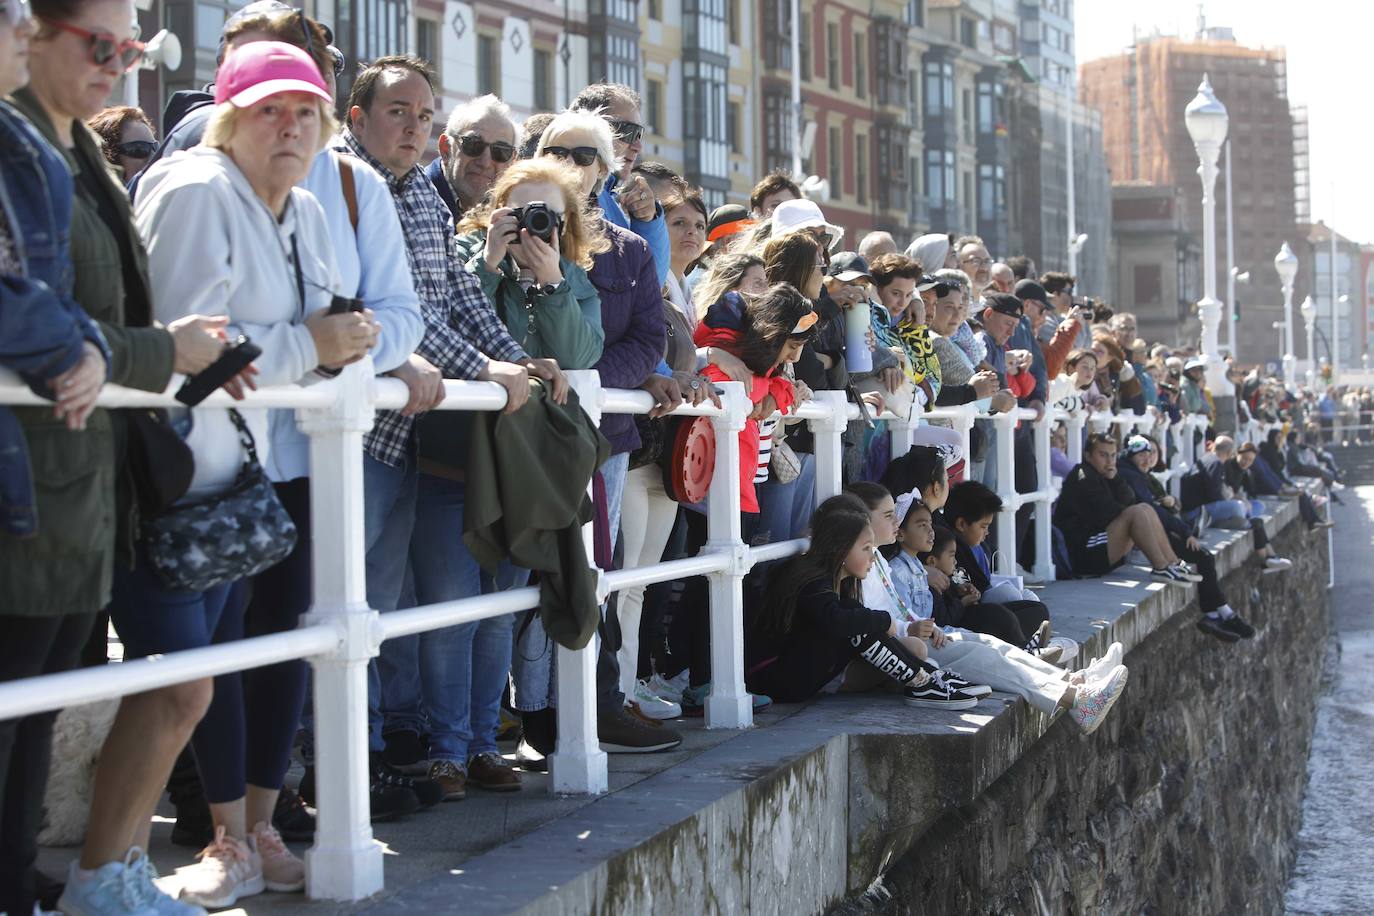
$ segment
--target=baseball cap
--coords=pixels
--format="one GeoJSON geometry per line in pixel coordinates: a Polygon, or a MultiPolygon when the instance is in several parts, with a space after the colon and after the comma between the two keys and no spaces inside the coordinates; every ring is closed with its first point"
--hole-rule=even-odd
{"type": "Polygon", "coordinates": [[[1206,362],[1202,358],[1195,357],[1188,360],[1183,367],[1183,371],[1187,372],[1196,369],[1206,369],[1206,362]]]}
{"type": "Polygon", "coordinates": [[[1139,435],[1133,435],[1127,441],[1124,453],[1128,456],[1145,452],[1152,448],[1151,442],[1143,436],[1139,435]]]}
{"type": "Polygon", "coordinates": [[[989,293],[983,297],[983,307],[1011,317],[1020,318],[1023,314],[1023,306],[1021,300],[1014,295],[1002,293],[989,293]]]}
{"type": "Polygon", "coordinates": [[[737,204],[727,204],[716,208],[711,214],[708,224],[707,238],[708,242],[714,242],[720,239],[752,227],[754,223],[747,208],[737,204]]]}
{"type": "Polygon", "coordinates": [[[777,236],[801,229],[818,228],[823,229],[831,238],[829,249],[834,251],[844,234],[844,229],[828,222],[817,204],[806,199],[784,201],[776,207],[771,217],[773,228],[772,236],[777,236]]]}
{"type": "Polygon", "coordinates": [[[1032,300],[1042,303],[1049,303],[1049,295],[1042,285],[1033,279],[1025,278],[1016,283],[1013,294],[1022,301],[1032,300]]]}
{"type": "Polygon", "coordinates": [[[865,258],[856,252],[847,251],[836,254],[832,257],[830,266],[827,271],[827,275],[848,283],[858,279],[863,279],[872,282],[870,268],[865,258]]]}
{"type": "Polygon", "coordinates": [[[332,103],[318,68],[308,55],[297,47],[278,41],[262,41],[244,45],[228,58],[217,71],[214,88],[216,105],[228,102],[238,108],[249,107],[273,95],[291,92],[305,92],[332,103]]]}
{"type": "Polygon", "coordinates": [[[928,274],[924,274],[917,280],[916,289],[917,292],[922,292],[933,289],[941,285],[941,281],[928,274]]]}

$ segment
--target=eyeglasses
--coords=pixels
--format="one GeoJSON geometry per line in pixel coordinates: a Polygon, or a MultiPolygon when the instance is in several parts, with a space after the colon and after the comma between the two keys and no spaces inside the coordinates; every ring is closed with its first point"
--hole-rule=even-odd
{"type": "Polygon", "coordinates": [[[148,159],[153,155],[158,145],[155,141],[145,140],[137,140],[118,143],[114,149],[120,154],[135,159],[148,159]]]}
{"type": "Polygon", "coordinates": [[[560,146],[548,146],[543,151],[543,155],[556,157],[560,159],[571,159],[578,166],[585,167],[590,166],[598,160],[599,152],[595,147],[583,146],[571,148],[560,146]]]}
{"type": "Polygon", "coordinates": [[[33,17],[29,0],[4,0],[0,5],[3,9],[3,18],[11,28],[16,28],[33,17]]]}
{"type": "Polygon", "coordinates": [[[88,39],[91,61],[98,66],[104,66],[118,56],[122,69],[126,72],[132,69],[143,56],[145,47],[143,43],[134,39],[119,40],[112,34],[105,32],[94,32],[63,22],[47,19],[42,19],[46,24],[56,29],[88,39]]]}
{"type": "Polygon", "coordinates": [[[976,266],[981,267],[985,267],[990,266],[993,262],[990,258],[968,257],[960,260],[960,263],[971,263],[976,266]]]}
{"type": "Polygon", "coordinates": [[[615,137],[622,142],[628,144],[633,144],[643,136],[644,126],[631,121],[611,119],[608,123],[615,137]]]}
{"type": "Polygon", "coordinates": [[[489,143],[476,134],[462,136],[458,140],[459,148],[463,155],[473,158],[478,158],[489,149],[492,161],[496,163],[507,163],[515,156],[516,149],[512,144],[499,141],[493,143],[489,143]]]}

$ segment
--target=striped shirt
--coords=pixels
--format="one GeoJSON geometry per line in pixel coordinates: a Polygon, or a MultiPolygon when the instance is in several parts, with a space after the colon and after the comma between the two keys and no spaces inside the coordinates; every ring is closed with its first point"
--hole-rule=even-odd
{"type": "MultiPolygon", "coordinates": [[[[464,270],[454,248],[455,236],[450,212],[419,165],[399,179],[365,150],[348,128],[343,129],[333,149],[362,160],[383,177],[392,193],[406,244],[406,253],[425,325],[424,335],[415,352],[436,366],[446,378],[475,379],[486,369],[489,360],[520,361],[527,357],[499,319],[475,276],[464,270]]],[[[378,411],[375,424],[363,442],[368,454],[391,467],[400,464],[409,449],[414,420],[395,411],[378,411]]]]}
{"type": "Polygon", "coordinates": [[[760,484],[765,482],[769,479],[770,473],[771,455],[773,446],[773,433],[779,421],[775,416],[767,419],[758,421],[759,443],[757,461],[757,467],[754,478],[755,484],[760,484]]]}

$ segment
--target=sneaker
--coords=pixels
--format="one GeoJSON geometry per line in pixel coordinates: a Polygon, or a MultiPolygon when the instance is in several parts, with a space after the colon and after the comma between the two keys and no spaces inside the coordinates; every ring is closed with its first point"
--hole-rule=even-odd
{"type": "Polygon", "coordinates": [[[495,792],[509,792],[521,790],[522,786],[520,774],[500,755],[495,753],[483,753],[472,756],[468,761],[467,778],[468,785],[495,792]]]}
{"type": "Polygon", "coordinates": [[[426,781],[431,785],[438,786],[440,792],[439,801],[461,801],[468,797],[468,774],[457,764],[450,760],[436,760],[429,765],[429,777],[426,781]]]}
{"type": "Polygon", "coordinates": [[[262,893],[265,888],[261,857],[247,844],[226,834],[223,825],[216,828],[214,839],[201,853],[199,863],[178,873],[182,884],[179,899],[211,909],[228,908],[242,898],[262,893]]]}
{"type": "Polygon", "coordinates": [[[423,775],[429,771],[428,746],[417,732],[409,729],[400,729],[383,734],[385,749],[382,755],[385,763],[406,775],[423,775]]]}
{"type": "Polygon", "coordinates": [[[648,715],[642,710],[637,702],[629,701],[624,704],[624,708],[627,714],[634,718],[635,720],[651,727],[662,727],[663,722],[648,715]]]}
{"type": "Polygon", "coordinates": [[[1031,636],[1026,644],[1023,648],[1027,651],[1031,651],[1045,647],[1049,644],[1051,629],[1050,622],[1046,619],[1031,636]]]}
{"type": "Polygon", "coordinates": [[[1078,642],[1069,638],[1061,636],[1055,636],[1049,640],[1046,650],[1057,648],[1060,649],[1060,656],[1051,663],[1062,667],[1066,666],[1077,657],[1080,651],[1080,646],[1078,642]]]}
{"type": "Polygon", "coordinates": [[[1082,672],[1086,681],[1091,682],[1101,680],[1120,664],[1123,656],[1123,648],[1120,642],[1113,642],[1102,656],[1092,661],[1082,672]]]}
{"type": "Polygon", "coordinates": [[[956,710],[970,709],[977,705],[979,699],[955,689],[940,679],[932,676],[919,686],[908,687],[903,690],[903,698],[906,705],[921,708],[956,710]]]}
{"type": "Polygon", "coordinates": [[[372,783],[410,790],[415,795],[421,809],[428,808],[444,800],[444,791],[433,780],[425,776],[419,777],[407,776],[384,762],[379,754],[370,754],[373,767],[372,783]]]}
{"type": "Polygon", "coordinates": [[[1292,561],[1286,558],[1274,556],[1267,558],[1264,562],[1263,574],[1268,575],[1284,571],[1292,568],[1292,561]]]}
{"type": "Polygon", "coordinates": [[[704,706],[705,700],[710,690],[710,685],[706,684],[698,687],[688,686],[681,691],[679,703],[682,715],[686,717],[704,717],[704,706]]]}
{"type": "Polygon", "coordinates": [[[1098,682],[1085,684],[1076,688],[1076,698],[1069,712],[1070,717],[1085,735],[1094,732],[1101,724],[1105,717],[1119,697],[1126,683],[1128,672],[1126,666],[1118,665],[1107,677],[1098,682]]]}
{"type": "Polygon", "coordinates": [[[633,695],[630,699],[638,705],[640,713],[650,718],[661,720],[677,718],[682,715],[681,703],[664,699],[653,692],[645,680],[636,680],[633,695]]]}
{"type": "Polygon", "coordinates": [[[1183,583],[1198,581],[1180,568],[1175,564],[1161,568],[1155,568],[1151,570],[1151,575],[1162,580],[1183,583]]]}
{"type": "Polygon", "coordinates": [[[279,794],[277,804],[273,814],[272,824],[285,840],[293,842],[311,842],[315,836],[316,818],[307,808],[299,794],[287,787],[283,787],[279,794]]]}
{"type": "Polygon", "coordinates": [[[608,753],[651,753],[673,749],[681,744],[681,736],[675,731],[666,727],[655,727],[639,722],[622,709],[598,715],[598,732],[601,749],[608,753]]]}
{"type": "Polygon", "coordinates": [[[1202,632],[1217,638],[1225,642],[1237,642],[1240,637],[1237,633],[1225,626],[1225,622],[1219,618],[1204,614],[1196,623],[1197,628],[1202,632]]]}
{"type": "Polygon", "coordinates": [[[252,828],[247,843],[260,856],[263,881],[267,890],[278,892],[293,893],[303,891],[305,884],[305,870],[303,861],[287,848],[276,828],[270,824],[260,822],[252,828]]]}
{"type": "Polygon", "coordinates": [[[957,673],[949,669],[941,669],[933,675],[950,687],[969,696],[980,697],[990,694],[993,690],[990,686],[979,684],[972,684],[957,673]]]}
{"type": "Polygon", "coordinates": [[[1241,639],[1252,639],[1256,634],[1255,628],[1238,615],[1234,614],[1231,616],[1221,621],[1221,626],[1241,639]]]}
{"type": "Polygon", "coordinates": [[[1063,647],[1056,645],[1046,646],[1046,647],[1027,650],[1041,660],[1050,664],[1058,664],[1064,651],[1063,647]]]}
{"type": "Polygon", "coordinates": [[[682,688],[676,685],[655,672],[647,683],[648,690],[656,696],[669,702],[681,704],[682,688]]]}
{"type": "MultiPolygon", "coordinates": [[[[170,916],[205,916],[205,908],[174,899],[162,891],[154,883],[158,874],[140,847],[131,847],[122,861],[108,863],[95,870],[91,877],[83,880],[78,875],[78,862],[73,862],[70,867],[67,882],[57,903],[58,911],[69,916],[125,916],[129,914],[166,914],[170,916]]],[[[42,912],[36,903],[35,912],[42,912]]]]}
{"type": "MultiPolygon", "coordinates": [[[[370,818],[372,822],[385,822],[414,813],[420,808],[420,802],[414,791],[378,781],[374,772],[370,787],[370,818]]],[[[301,799],[308,804],[315,805],[314,784],[314,767],[306,767],[305,772],[297,790],[301,799]]]]}

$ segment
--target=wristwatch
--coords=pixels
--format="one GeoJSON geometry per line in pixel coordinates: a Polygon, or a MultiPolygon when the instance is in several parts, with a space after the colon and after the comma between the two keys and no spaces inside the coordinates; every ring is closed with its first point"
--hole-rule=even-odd
{"type": "Polygon", "coordinates": [[[537,296],[542,297],[546,297],[555,293],[563,284],[544,283],[546,284],[536,284],[530,287],[527,295],[532,298],[537,296]]]}

